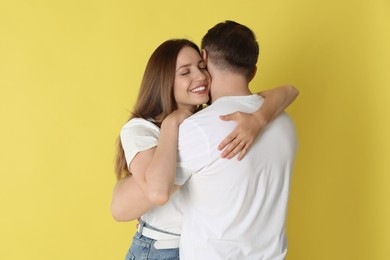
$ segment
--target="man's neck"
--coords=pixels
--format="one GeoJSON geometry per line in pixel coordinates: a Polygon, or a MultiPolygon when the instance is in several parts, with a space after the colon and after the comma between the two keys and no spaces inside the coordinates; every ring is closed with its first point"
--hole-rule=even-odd
{"type": "Polygon", "coordinates": [[[211,102],[213,102],[219,98],[227,96],[246,96],[252,94],[249,88],[249,83],[247,79],[239,75],[230,73],[216,73],[212,76],[211,91],[211,102]]]}

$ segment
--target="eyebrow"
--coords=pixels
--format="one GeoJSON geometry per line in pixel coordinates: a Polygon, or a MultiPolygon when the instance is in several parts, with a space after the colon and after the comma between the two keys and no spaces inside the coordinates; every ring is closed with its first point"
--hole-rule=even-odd
{"type": "MultiPolygon", "coordinates": [[[[182,68],[188,67],[192,65],[190,64],[184,64],[186,65],[182,65],[178,68],[177,69],[176,71],[180,70],[182,68]]],[[[198,66],[200,63],[204,63],[203,59],[201,59],[198,61],[198,66]]]]}

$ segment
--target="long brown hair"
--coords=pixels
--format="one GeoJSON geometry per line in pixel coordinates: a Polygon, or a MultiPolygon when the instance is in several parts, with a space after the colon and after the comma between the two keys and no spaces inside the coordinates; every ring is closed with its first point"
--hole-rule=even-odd
{"type": "MultiPolygon", "coordinates": [[[[172,39],[164,42],[154,51],[149,60],[146,67],[138,96],[136,103],[129,119],[135,118],[154,119],[156,124],[160,127],[162,121],[171,113],[177,109],[177,104],[174,98],[174,85],[176,66],[177,57],[181,49],[185,47],[190,47],[194,49],[200,54],[198,46],[192,42],[186,39],[172,39]]],[[[115,172],[118,180],[130,174],[126,161],[124,152],[121,141],[119,136],[117,143],[117,151],[115,167],[115,172]]]]}

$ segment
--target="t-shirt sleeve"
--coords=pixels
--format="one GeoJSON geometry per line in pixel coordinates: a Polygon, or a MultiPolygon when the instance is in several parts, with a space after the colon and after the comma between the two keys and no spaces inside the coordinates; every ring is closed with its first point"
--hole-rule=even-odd
{"type": "Polygon", "coordinates": [[[182,183],[186,181],[194,174],[195,174],[203,168],[208,165],[211,158],[209,152],[210,152],[208,139],[206,134],[197,126],[196,122],[186,119],[180,126],[179,132],[178,153],[178,158],[176,178],[182,183]]]}
{"type": "Polygon", "coordinates": [[[144,151],[154,147],[158,145],[159,132],[158,130],[153,128],[153,127],[146,124],[131,124],[131,123],[124,126],[121,131],[120,136],[126,159],[127,165],[128,166],[134,158],[138,152],[144,151]]]}

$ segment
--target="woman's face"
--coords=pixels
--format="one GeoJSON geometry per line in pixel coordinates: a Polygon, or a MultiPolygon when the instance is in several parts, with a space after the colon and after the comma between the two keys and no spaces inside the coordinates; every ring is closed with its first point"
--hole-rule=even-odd
{"type": "Polygon", "coordinates": [[[196,105],[205,104],[209,99],[209,88],[211,79],[205,64],[197,51],[190,47],[184,47],[178,54],[176,65],[176,71],[174,85],[174,95],[178,108],[184,108],[192,111],[196,105]]]}

